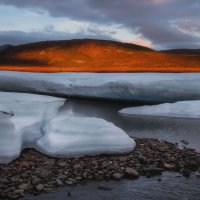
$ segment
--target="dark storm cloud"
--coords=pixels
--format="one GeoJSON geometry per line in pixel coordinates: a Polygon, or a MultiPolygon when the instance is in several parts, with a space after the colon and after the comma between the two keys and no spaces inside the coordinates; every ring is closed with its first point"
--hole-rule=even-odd
{"type": "Polygon", "coordinates": [[[11,5],[21,8],[35,8],[47,11],[54,17],[66,17],[74,19],[105,24],[113,23],[120,24],[133,30],[136,30],[158,47],[168,48],[189,47],[197,47],[200,42],[200,37],[193,33],[194,31],[199,32],[199,28],[195,28],[200,20],[200,0],[122,0],[62,0],[58,1],[52,0],[22,0],[18,1],[14,0],[0,0],[0,4],[11,5]],[[190,24],[183,24],[180,20],[185,19],[194,22],[192,29],[190,24]],[[190,26],[191,34],[181,29],[187,30],[190,26]]]}

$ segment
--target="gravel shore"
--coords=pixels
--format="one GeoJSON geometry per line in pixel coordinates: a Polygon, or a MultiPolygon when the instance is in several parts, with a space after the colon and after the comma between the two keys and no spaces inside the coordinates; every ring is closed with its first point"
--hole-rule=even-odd
{"type": "MultiPolygon", "coordinates": [[[[73,158],[67,159],[55,158],[46,156],[32,149],[24,150],[20,158],[7,165],[0,165],[0,199],[14,199],[22,197],[26,194],[38,195],[45,192],[50,192],[61,186],[74,186],[78,184],[84,184],[91,180],[114,180],[118,181],[122,179],[136,179],[140,176],[145,176],[149,177],[162,174],[163,171],[175,171],[188,178],[193,171],[200,171],[200,154],[195,151],[196,150],[185,148],[180,150],[177,145],[162,140],[154,139],[144,139],[134,138],[137,145],[135,150],[127,154],[119,155],[103,155],[91,157],[73,158]]],[[[159,178],[158,181],[162,181],[159,178]]]]}

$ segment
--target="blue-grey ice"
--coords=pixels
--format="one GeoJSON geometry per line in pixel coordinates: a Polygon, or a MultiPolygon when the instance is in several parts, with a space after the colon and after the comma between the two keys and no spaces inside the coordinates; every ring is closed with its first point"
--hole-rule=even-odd
{"type": "Polygon", "coordinates": [[[83,117],[70,115],[68,116],[62,115],[54,118],[43,126],[44,137],[37,141],[37,146],[41,151],[47,153],[45,154],[61,157],[78,157],[86,155],[110,154],[115,153],[122,153],[129,152],[133,150],[135,146],[134,140],[129,137],[123,130],[117,127],[112,123],[108,122],[103,119],[92,117],[83,117]]]}
{"type": "Polygon", "coordinates": [[[147,116],[164,117],[186,118],[200,118],[200,100],[196,100],[194,101],[182,101],[174,103],[166,103],[157,105],[149,106],[143,106],[127,108],[123,109],[119,111],[120,114],[133,115],[147,116]]]}
{"type": "Polygon", "coordinates": [[[62,157],[71,157],[75,156],[78,157],[86,155],[96,155],[102,153],[108,154],[111,153],[121,153],[128,152],[134,149],[136,143],[125,132],[111,123],[99,118],[73,116],[73,114],[62,114],[58,111],[64,103],[65,99],[47,96],[30,94],[7,92],[0,92],[0,163],[5,164],[10,162],[19,156],[23,148],[34,148],[48,155],[62,157]]]}
{"type": "Polygon", "coordinates": [[[0,90],[4,91],[23,92],[41,94],[46,94],[52,96],[58,96],[63,97],[74,96],[98,98],[112,99],[149,101],[166,102],[171,102],[187,100],[196,100],[200,99],[200,73],[36,73],[16,72],[0,71],[0,90]]]}

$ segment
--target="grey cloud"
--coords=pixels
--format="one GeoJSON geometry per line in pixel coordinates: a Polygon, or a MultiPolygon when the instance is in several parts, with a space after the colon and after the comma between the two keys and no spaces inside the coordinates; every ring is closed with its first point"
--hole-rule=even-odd
{"type": "MultiPolygon", "coordinates": [[[[18,1],[14,0],[0,0],[0,4],[7,5],[12,5],[21,8],[32,8],[41,9],[49,12],[49,14],[55,17],[66,17],[74,19],[104,24],[114,23],[121,24],[125,27],[131,28],[133,30],[138,30],[142,35],[148,39],[155,45],[160,48],[166,48],[170,47],[174,48],[178,48],[183,46],[188,47],[198,46],[200,41],[200,37],[190,34],[186,34],[171,26],[170,22],[174,20],[187,19],[199,22],[200,18],[200,0],[135,0],[67,0],[63,1],[47,0],[22,0],[18,1]]],[[[95,31],[98,37],[98,31],[92,30],[94,37],[95,31]]],[[[198,32],[198,28],[193,27],[198,32]]],[[[187,25],[186,23],[185,27],[187,30],[187,25]]],[[[194,23],[193,26],[197,26],[194,23]]]]}

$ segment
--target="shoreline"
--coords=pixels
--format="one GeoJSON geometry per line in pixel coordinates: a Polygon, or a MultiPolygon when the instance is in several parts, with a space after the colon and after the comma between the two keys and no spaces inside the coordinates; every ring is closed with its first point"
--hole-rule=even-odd
{"type": "Polygon", "coordinates": [[[119,181],[123,179],[136,179],[140,176],[150,177],[161,174],[165,171],[169,171],[178,172],[185,177],[189,177],[192,172],[200,171],[200,154],[193,149],[185,148],[180,150],[177,145],[166,141],[155,139],[142,139],[136,138],[135,140],[137,145],[135,150],[127,154],[115,155],[109,155],[89,156],[78,158],[66,158],[66,159],[50,157],[42,154],[32,149],[23,150],[21,157],[7,165],[0,165],[0,198],[4,199],[24,197],[24,195],[38,195],[42,193],[47,193],[53,191],[57,188],[63,186],[74,186],[78,184],[84,184],[90,181],[114,180],[119,181]]]}

